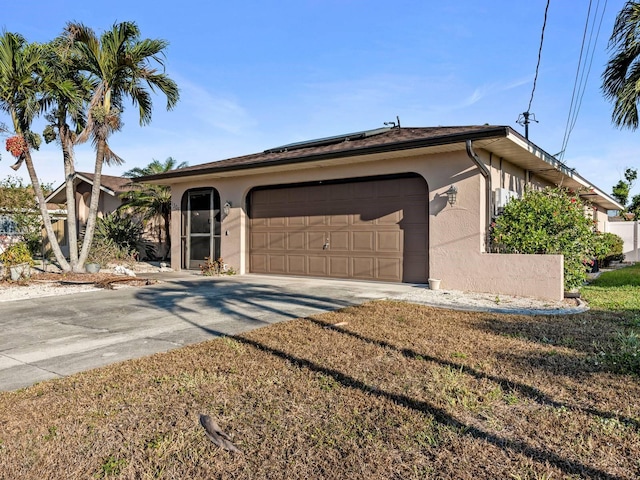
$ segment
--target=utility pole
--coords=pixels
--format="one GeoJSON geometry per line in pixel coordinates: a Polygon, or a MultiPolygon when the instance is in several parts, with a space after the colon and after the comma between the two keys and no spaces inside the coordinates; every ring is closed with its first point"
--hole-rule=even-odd
{"type": "Polygon", "coordinates": [[[534,122],[538,123],[538,122],[535,118],[535,114],[531,113],[528,111],[522,113],[519,117],[517,121],[517,123],[524,126],[525,128],[525,137],[528,141],[529,137],[529,123],[534,122]]]}

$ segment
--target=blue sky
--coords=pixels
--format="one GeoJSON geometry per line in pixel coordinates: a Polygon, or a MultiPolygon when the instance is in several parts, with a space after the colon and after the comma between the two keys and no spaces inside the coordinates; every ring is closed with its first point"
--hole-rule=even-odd
{"type": "MultiPolygon", "coordinates": [[[[118,175],[127,169],[171,156],[192,165],[247,154],[298,141],[381,127],[399,116],[402,126],[421,126],[490,124],[508,125],[523,133],[516,120],[527,108],[531,94],[546,0],[473,0],[443,1],[316,0],[171,2],[113,1],[103,5],[67,0],[51,1],[8,2],[3,8],[0,26],[34,41],[47,41],[58,35],[68,21],[80,21],[100,33],[117,21],[130,20],[138,23],[143,36],[168,40],[166,70],[181,88],[181,100],[175,109],[167,113],[163,96],[155,97],[152,125],[140,128],[133,107],[125,111],[125,126],[110,141],[112,149],[127,161],[123,167],[106,167],[104,173],[118,175]]],[[[637,155],[640,133],[614,128],[610,121],[611,106],[602,97],[599,80],[608,57],[607,44],[616,14],[626,2],[622,0],[592,1],[592,13],[607,4],[580,109],[563,161],[608,193],[627,167],[640,167],[637,155]]],[[[530,139],[552,155],[561,151],[572,95],[589,1],[551,0],[538,80],[531,110],[539,122],[530,125],[530,139]]],[[[42,181],[58,184],[63,180],[61,153],[51,144],[34,153],[36,169],[42,181]]],[[[80,146],[76,151],[77,170],[92,172],[94,157],[90,146],[80,146]]],[[[13,159],[2,147],[0,178],[15,174],[9,167],[13,159]]],[[[27,179],[26,169],[18,174],[27,179]]]]}

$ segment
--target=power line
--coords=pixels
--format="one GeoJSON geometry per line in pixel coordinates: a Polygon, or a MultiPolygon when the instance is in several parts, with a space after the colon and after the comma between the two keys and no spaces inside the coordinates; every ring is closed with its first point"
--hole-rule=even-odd
{"type": "Polygon", "coordinates": [[[591,15],[592,0],[590,0],[585,25],[580,53],[568,115],[561,150],[558,155],[559,159],[563,159],[572,132],[575,126],[582,103],[592,65],[594,55],[608,1],[609,0],[605,0],[603,8],[601,12],[595,39],[593,39],[593,35],[600,5],[600,0],[597,2],[590,31],[589,31],[589,26],[591,15]],[[584,48],[587,32],[588,31],[590,32],[586,52],[584,48]],[[589,58],[585,73],[585,67],[587,64],[587,58],[589,58]],[[583,60],[583,52],[584,54],[584,63],[583,60]]]}
{"type": "Polygon", "coordinates": [[[517,121],[517,123],[525,126],[525,136],[528,140],[528,126],[531,121],[537,122],[534,115],[530,112],[535,92],[541,59],[542,50],[549,8],[550,0],[547,0],[544,15],[543,25],[542,25],[540,42],[532,90],[527,110],[521,114],[517,121]]]}
{"type": "Polygon", "coordinates": [[[546,27],[547,19],[550,0],[547,0],[544,15],[543,26],[542,26],[540,42],[537,61],[535,73],[531,95],[528,106],[527,112],[530,112],[533,100],[536,87],[540,64],[545,31],[546,27]]]}

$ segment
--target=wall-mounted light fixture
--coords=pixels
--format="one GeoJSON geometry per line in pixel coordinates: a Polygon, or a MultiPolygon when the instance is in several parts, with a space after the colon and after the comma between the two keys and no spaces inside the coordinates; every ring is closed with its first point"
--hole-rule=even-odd
{"type": "Polygon", "coordinates": [[[445,192],[447,196],[448,203],[452,206],[456,203],[457,199],[457,195],[458,189],[453,185],[451,185],[449,189],[445,192]]]}
{"type": "Polygon", "coordinates": [[[223,207],[223,212],[226,217],[229,213],[232,206],[232,204],[230,201],[226,201],[223,207]]]}

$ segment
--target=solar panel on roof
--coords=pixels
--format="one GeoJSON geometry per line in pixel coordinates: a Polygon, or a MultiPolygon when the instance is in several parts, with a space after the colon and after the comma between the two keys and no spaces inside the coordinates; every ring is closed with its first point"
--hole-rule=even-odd
{"type": "Polygon", "coordinates": [[[272,153],[295,150],[309,147],[329,145],[357,139],[360,139],[381,134],[391,130],[390,126],[381,128],[334,136],[321,138],[300,142],[296,142],[278,147],[272,148],[264,151],[264,153],[272,153]]]}

